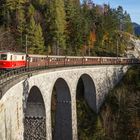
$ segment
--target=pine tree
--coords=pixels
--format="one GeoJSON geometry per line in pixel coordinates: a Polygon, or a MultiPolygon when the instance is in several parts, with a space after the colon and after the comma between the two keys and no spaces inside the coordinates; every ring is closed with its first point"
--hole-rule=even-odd
{"type": "Polygon", "coordinates": [[[16,30],[17,28],[16,38],[18,39],[16,39],[20,45],[22,49],[23,48],[25,47],[24,43],[25,45],[25,37],[26,23],[25,13],[24,9],[21,8],[17,10],[17,16],[16,14],[17,18],[17,25],[16,30]]]}
{"type": "Polygon", "coordinates": [[[35,3],[39,6],[44,6],[47,2],[49,0],[35,0],[35,3]]]}
{"type": "Polygon", "coordinates": [[[26,33],[28,37],[28,47],[30,48],[34,46],[34,42],[33,44],[34,38],[34,34],[36,26],[36,25],[33,15],[32,17],[31,15],[30,20],[28,24],[26,29],[26,33]]]}
{"type": "Polygon", "coordinates": [[[112,42],[114,38],[115,32],[117,29],[118,31],[118,21],[117,19],[116,21],[117,17],[115,14],[113,9],[111,9],[109,5],[103,5],[107,8],[105,9],[108,9],[105,14],[103,19],[103,23],[104,31],[103,29],[104,34],[102,42],[102,45],[105,49],[106,53],[110,54],[111,56],[114,52],[115,54],[114,45],[115,44],[112,45],[113,42],[112,42]]]}
{"type": "Polygon", "coordinates": [[[95,38],[95,17],[96,19],[95,15],[95,11],[93,9],[93,4],[91,0],[84,0],[83,2],[82,9],[83,21],[82,19],[83,23],[82,25],[83,29],[83,43],[85,44],[82,44],[86,47],[86,51],[85,54],[88,50],[88,54],[90,57],[91,50],[93,47],[94,43],[92,43],[96,40],[93,41],[93,35],[95,38]]]}
{"type": "Polygon", "coordinates": [[[56,29],[56,38],[58,41],[58,43],[59,47],[65,48],[65,40],[64,37],[65,39],[64,35],[66,22],[65,24],[65,17],[64,4],[63,0],[59,0],[56,2],[55,0],[55,9],[56,7],[55,11],[56,17],[55,22],[57,31],[56,29]]]}
{"type": "Polygon", "coordinates": [[[62,48],[60,49],[65,49],[66,45],[65,44],[65,28],[66,24],[65,19],[64,2],[63,0],[52,0],[51,2],[50,0],[49,7],[49,11],[48,10],[47,16],[49,12],[49,15],[51,17],[45,17],[48,18],[47,21],[48,28],[47,30],[49,31],[51,38],[50,36],[51,43],[52,41],[51,46],[53,47],[54,51],[55,54],[59,54],[59,49],[62,48]]]}
{"type": "Polygon", "coordinates": [[[71,55],[76,55],[78,54],[80,49],[81,49],[83,43],[82,42],[82,19],[80,9],[81,8],[77,5],[75,3],[73,0],[66,0],[65,3],[66,19],[66,34],[67,38],[66,39],[68,49],[67,47],[67,53],[71,55]]]}
{"type": "Polygon", "coordinates": [[[45,50],[44,42],[44,39],[41,26],[39,25],[41,24],[36,24],[36,23],[33,16],[31,16],[28,26],[26,33],[28,37],[27,42],[29,49],[28,48],[29,52],[29,53],[38,54],[36,53],[43,54],[45,50]]]}
{"type": "Polygon", "coordinates": [[[116,13],[117,14],[118,22],[118,28],[119,30],[123,30],[124,26],[123,28],[124,25],[123,24],[124,17],[123,10],[122,6],[118,6],[116,13]]]}
{"type": "Polygon", "coordinates": [[[125,10],[124,15],[124,30],[129,33],[133,34],[133,28],[130,16],[125,10]]]}
{"type": "Polygon", "coordinates": [[[30,4],[28,8],[28,17],[34,16],[35,10],[34,6],[31,4],[30,4]]]}
{"type": "Polygon", "coordinates": [[[5,22],[5,0],[1,0],[0,3],[0,25],[3,25],[5,22]]]}
{"type": "Polygon", "coordinates": [[[37,24],[34,32],[34,40],[33,41],[34,45],[33,43],[34,47],[31,48],[33,53],[37,53],[36,54],[38,53],[43,54],[45,50],[44,41],[42,30],[41,26],[39,25],[41,24],[37,24]]]}

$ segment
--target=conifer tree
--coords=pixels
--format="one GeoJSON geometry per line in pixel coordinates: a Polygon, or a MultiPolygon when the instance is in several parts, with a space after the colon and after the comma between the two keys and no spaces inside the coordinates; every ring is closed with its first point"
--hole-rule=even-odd
{"type": "Polygon", "coordinates": [[[36,24],[33,14],[34,14],[34,9],[32,5],[31,5],[29,9],[29,13],[30,17],[29,23],[26,30],[26,35],[27,33],[28,39],[27,39],[29,50],[28,48],[30,54],[31,53],[35,53],[33,54],[37,53],[35,54],[39,53],[41,54],[45,51],[44,40],[42,29],[43,28],[39,25],[41,24],[36,24]]]}
{"type": "Polygon", "coordinates": [[[16,36],[17,37],[17,41],[18,41],[22,48],[26,45],[24,45],[25,43],[25,34],[26,22],[25,13],[24,9],[20,8],[22,9],[18,9],[17,12],[17,32],[18,32],[16,36]]]}
{"type": "Polygon", "coordinates": [[[28,17],[34,16],[35,10],[34,6],[31,4],[30,4],[28,8],[28,17]]]}
{"type": "MultiPolygon", "coordinates": [[[[84,0],[82,7],[82,12],[83,18],[82,22],[83,20],[82,28],[83,26],[83,44],[86,50],[87,52],[88,50],[88,55],[90,55],[90,49],[92,48],[91,43],[92,45],[90,38],[91,32],[93,32],[94,28],[94,21],[92,19],[92,15],[93,17],[91,10],[92,12],[91,8],[92,4],[90,0],[84,0]]],[[[86,52],[85,53],[87,56],[86,52]]]]}
{"type": "Polygon", "coordinates": [[[0,25],[3,25],[5,21],[5,0],[1,0],[0,3],[0,25]]]}
{"type": "Polygon", "coordinates": [[[124,26],[123,28],[124,25],[123,24],[124,18],[124,16],[123,11],[124,13],[122,6],[118,6],[116,13],[117,14],[118,22],[118,30],[123,30],[124,26]]]}
{"type": "Polygon", "coordinates": [[[38,54],[37,53],[43,54],[45,51],[44,40],[42,30],[42,26],[41,28],[40,24],[37,24],[35,28],[34,34],[34,38],[33,43],[34,43],[33,46],[35,46],[31,48],[33,52],[34,53],[38,54]]]}
{"type": "Polygon", "coordinates": [[[56,23],[56,30],[57,28],[56,34],[57,40],[58,38],[59,47],[65,47],[65,39],[64,35],[65,29],[65,23],[66,25],[65,20],[65,16],[64,5],[64,1],[62,0],[58,0],[56,4],[55,2],[55,6],[56,10],[55,9],[56,14],[56,18],[55,23],[56,21],[55,25],[56,23]]]}
{"type": "Polygon", "coordinates": [[[28,38],[28,47],[30,48],[34,46],[34,42],[33,44],[34,38],[34,34],[36,26],[36,25],[33,15],[32,17],[31,15],[30,20],[27,26],[26,31],[28,38]]]}
{"type": "Polygon", "coordinates": [[[66,0],[65,3],[66,19],[67,26],[66,27],[67,45],[68,49],[67,47],[67,52],[72,55],[77,55],[79,52],[80,48],[81,48],[83,43],[82,42],[82,19],[80,9],[80,7],[74,3],[78,1],[68,0],[66,0]]]}
{"type": "Polygon", "coordinates": [[[59,54],[59,50],[60,48],[65,49],[66,45],[65,47],[65,28],[66,24],[65,19],[64,2],[63,0],[52,0],[51,2],[50,0],[49,7],[50,5],[49,11],[50,17],[46,17],[49,18],[48,25],[50,27],[48,27],[51,34],[51,39],[53,43],[50,45],[52,45],[54,49],[54,53],[57,54],[59,54]]]}
{"type": "Polygon", "coordinates": [[[125,10],[124,15],[124,30],[129,33],[133,34],[133,28],[130,16],[125,10]]]}

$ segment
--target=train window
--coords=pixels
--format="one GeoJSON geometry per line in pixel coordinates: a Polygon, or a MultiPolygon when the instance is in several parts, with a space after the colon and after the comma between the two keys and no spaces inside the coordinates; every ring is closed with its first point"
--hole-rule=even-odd
{"type": "Polygon", "coordinates": [[[7,60],[7,54],[1,54],[0,56],[0,60],[7,60]]]}
{"type": "Polygon", "coordinates": [[[12,54],[10,57],[10,60],[12,60],[12,54]]]}
{"type": "Polygon", "coordinates": [[[33,62],[33,58],[31,57],[27,57],[27,60],[31,62],[33,62]]]}
{"type": "Polygon", "coordinates": [[[22,56],[22,60],[24,60],[24,56],[22,56]]]}
{"type": "Polygon", "coordinates": [[[37,62],[37,58],[33,58],[33,62],[37,62]]]}
{"type": "Polygon", "coordinates": [[[14,56],[14,60],[17,60],[17,56],[14,56]]]}

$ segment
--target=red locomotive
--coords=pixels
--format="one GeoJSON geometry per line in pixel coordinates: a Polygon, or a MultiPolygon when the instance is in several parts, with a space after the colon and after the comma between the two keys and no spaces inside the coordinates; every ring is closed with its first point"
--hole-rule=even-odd
{"type": "Polygon", "coordinates": [[[26,63],[26,55],[23,53],[8,52],[3,52],[5,51],[1,52],[0,53],[0,69],[14,69],[18,68],[25,67],[26,63]]]}
{"type": "Polygon", "coordinates": [[[100,65],[107,65],[124,64],[131,64],[140,63],[140,61],[137,59],[132,59],[125,57],[94,57],[76,56],[55,56],[37,55],[33,55],[29,54],[27,57],[25,53],[6,52],[3,51],[4,52],[0,52],[0,69],[8,70],[20,68],[25,67],[40,67],[45,66],[50,67],[69,66],[80,65],[100,65]]]}

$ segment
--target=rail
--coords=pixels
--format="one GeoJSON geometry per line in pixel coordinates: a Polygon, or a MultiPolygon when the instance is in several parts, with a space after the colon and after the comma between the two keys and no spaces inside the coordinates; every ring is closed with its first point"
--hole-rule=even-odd
{"type": "Polygon", "coordinates": [[[7,82],[18,78],[19,77],[27,75],[27,76],[30,75],[31,75],[31,73],[36,71],[43,70],[47,68],[46,66],[41,66],[43,67],[38,67],[26,68],[22,68],[10,71],[5,73],[0,76],[0,87],[1,87],[7,83],[7,82]]]}
{"type": "Polygon", "coordinates": [[[0,75],[0,93],[1,95],[2,88],[6,85],[7,85],[11,82],[12,82],[17,79],[24,76],[27,77],[31,76],[33,73],[41,70],[44,70],[52,68],[68,67],[79,66],[83,66],[98,65],[131,65],[134,63],[123,63],[123,64],[118,62],[116,63],[111,63],[103,62],[105,63],[97,64],[80,64],[64,65],[66,64],[60,65],[55,64],[53,65],[48,65],[44,66],[32,67],[28,68],[26,67],[14,70],[4,73],[0,75]]]}
{"type": "Polygon", "coordinates": [[[2,87],[12,81],[13,81],[18,78],[23,76],[27,76],[28,77],[32,75],[32,73],[39,71],[53,68],[68,67],[77,66],[81,66],[79,65],[66,65],[68,66],[60,65],[53,65],[49,66],[44,66],[32,67],[28,68],[26,67],[14,70],[12,70],[8,72],[6,72],[0,75],[0,91],[2,87]]]}
{"type": "Polygon", "coordinates": [[[10,88],[13,83],[14,85],[14,81],[18,82],[17,81],[17,80],[20,81],[20,78],[25,78],[29,77],[35,72],[42,70],[46,70],[48,68],[45,66],[43,67],[39,67],[27,68],[23,68],[15,70],[10,71],[4,74],[0,75],[0,99],[2,98],[6,91],[10,88]]]}

